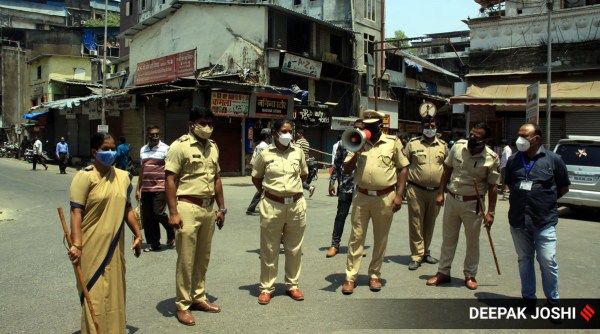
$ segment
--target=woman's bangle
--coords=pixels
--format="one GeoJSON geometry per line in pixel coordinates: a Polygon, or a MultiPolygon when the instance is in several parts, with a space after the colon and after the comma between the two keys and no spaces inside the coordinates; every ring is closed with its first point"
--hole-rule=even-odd
{"type": "Polygon", "coordinates": [[[142,241],[143,243],[143,238],[141,237],[136,237],[135,241],[136,240],[139,240],[141,244],[142,241]]]}
{"type": "Polygon", "coordinates": [[[76,243],[72,243],[72,246],[81,251],[82,249],[82,245],[76,243]]]}

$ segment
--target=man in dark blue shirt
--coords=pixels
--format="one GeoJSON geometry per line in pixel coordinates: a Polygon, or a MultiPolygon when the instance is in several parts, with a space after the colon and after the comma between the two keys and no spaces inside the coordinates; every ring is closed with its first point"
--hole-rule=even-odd
{"type": "Polygon", "coordinates": [[[516,144],[519,151],[512,155],[507,162],[505,184],[510,187],[509,207],[509,220],[513,240],[518,257],[518,262],[522,288],[521,293],[524,300],[536,300],[536,283],[534,267],[534,256],[536,252],[541,271],[544,294],[549,302],[557,302],[559,298],[558,287],[558,265],[556,261],[556,230],[555,226],[558,222],[557,199],[569,191],[570,184],[565,163],[558,155],[542,146],[542,133],[538,125],[528,123],[520,127],[516,144]]]}

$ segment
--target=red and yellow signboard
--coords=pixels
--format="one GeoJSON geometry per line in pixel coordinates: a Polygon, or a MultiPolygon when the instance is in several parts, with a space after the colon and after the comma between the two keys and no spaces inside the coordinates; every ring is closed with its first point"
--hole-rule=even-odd
{"type": "Polygon", "coordinates": [[[141,85],[154,83],[169,82],[176,81],[178,78],[188,76],[193,76],[196,68],[196,49],[174,54],[158,58],[143,62],[137,64],[137,70],[135,80],[135,85],[141,85]]]}

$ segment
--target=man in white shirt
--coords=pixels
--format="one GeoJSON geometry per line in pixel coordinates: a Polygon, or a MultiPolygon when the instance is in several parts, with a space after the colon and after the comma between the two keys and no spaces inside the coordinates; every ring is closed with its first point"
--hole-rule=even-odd
{"type": "Polygon", "coordinates": [[[150,124],[147,128],[147,137],[148,143],[142,147],[140,151],[141,167],[136,192],[136,200],[141,201],[142,215],[146,240],[149,245],[143,252],[159,251],[162,247],[160,242],[161,234],[159,222],[165,228],[167,235],[167,247],[173,246],[175,239],[175,232],[168,222],[168,217],[166,213],[165,174],[165,159],[170,146],[160,141],[160,131],[158,127],[150,124]]]}
{"type": "Polygon", "coordinates": [[[508,199],[508,194],[509,190],[505,183],[505,170],[508,158],[512,155],[512,151],[506,139],[503,139],[501,142],[503,149],[502,153],[500,157],[500,184],[501,184],[499,188],[500,192],[504,194],[502,200],[508,199]]]}
{"type": "MultiPolygon", "coordinates": [[[[260,137],[260,143],[256,146],[251,159],[250,164],[252,167],[254,164],[254,162],[261,152],[270,145],[271,141],[271,137],[270,135],[271,131],[268,127],[261,130],[260,137]]],[[[259,214],[255,211],[260,199],[263,193],[256,192],[252,199],[250,204],[246,212],[247,215],[254,215],[259,214]]]]}
{"type": "Polygon", "coordinates": [[[36,169],[37,162],[41,163],[45,168],[46,171],[49,167],[46,165],[42,156],[43,148],[41,140],[39,139],[37,135],[36,134],[34,138],[33,151],[34,156],[33,163],[33,170],[37,170],[36,169]]]}

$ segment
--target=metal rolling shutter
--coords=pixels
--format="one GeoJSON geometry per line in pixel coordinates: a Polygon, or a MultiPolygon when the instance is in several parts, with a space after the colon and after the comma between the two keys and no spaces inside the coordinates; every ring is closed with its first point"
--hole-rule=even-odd
{"type": "Polygon", "coordinates": [[[130,146],[130,153],[132,160],[138,162],[140,158],[139,155],[141,147],[143,146],[145,142],[143,134],[144,133],[143,116],[141,110],[121,110],[122,130],[122,135],[126,137],[127,142],[130,146]]]}
{"type": "Polygon", "coordinates": [[[599,128],[600,122],[600,112],[568,112],[566,120],[566,135],[587,135],[600,136],[600,132],[599,128]]]}
{"type": "Polygon", "coordinates": [[[169,146],[173,141],[185,134],[189,133],[189,112],[191,108],[191,99],[186,99],[182,101],[181,105],[173,106],[169,105],[166,109],[165,114],[165,118],[166,124],[164,132],[163,130],[165,141],[169,146]]]}

